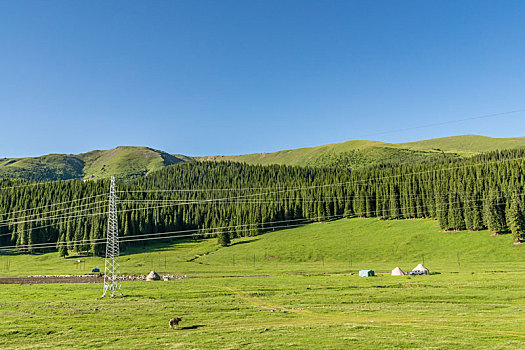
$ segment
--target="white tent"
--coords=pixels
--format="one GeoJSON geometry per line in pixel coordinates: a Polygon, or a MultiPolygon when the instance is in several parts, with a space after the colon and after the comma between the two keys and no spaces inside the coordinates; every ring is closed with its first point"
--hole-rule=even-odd
{"type": "Polygon", "coordinates": [[[421,264],[417,265],[413,270],[413,272],[419,272],[423,274],[429,274],[429,270],[421,264]]]}
{"type": "Polygon", "coordinates": [[[405,271],[404,273],[399,267],[396,267],[396,268],[392,270],[392,276],[401,276],[405,275],[405,271]]]}
{"type": "Polygon", "coordinates": [[[160,276],[154,271],[152,271],[147,275],[146,279],[147,281],[151,281],[160,280],[160,276]]]}

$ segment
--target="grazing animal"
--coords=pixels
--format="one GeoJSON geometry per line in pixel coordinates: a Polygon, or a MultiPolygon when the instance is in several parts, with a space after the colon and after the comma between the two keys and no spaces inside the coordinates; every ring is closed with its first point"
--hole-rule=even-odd
{"type": "Polygon", "coordinates": [[[172,329],[173,329],[174,324],[176,326],[178,326],[179,322],[183,319],[180,317],[175,317],[177,318],[170,319],[169,322],[169,328],[172,329]]]}

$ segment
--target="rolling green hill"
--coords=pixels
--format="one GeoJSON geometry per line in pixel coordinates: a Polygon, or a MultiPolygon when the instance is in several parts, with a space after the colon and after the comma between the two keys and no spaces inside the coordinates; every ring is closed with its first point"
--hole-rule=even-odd
{"type": "Polygon", "coordinates": [[[5,158],[0,160],[0,176],[21,178],[38,181],[47,180],[62,180],[80,178],[90,179],[95,178],[103,178],[114,175],[123,180],[131,179],[148,174],[152,171],[183,161],[189,160],[189,157],[172,155],[165,152],[145,147],[117,147],[110,150],[102,151],[98,150],[76,155],[52,154],[38,157],[16,158],[5,158]]]}
{"type": "Polygon", "coordinates": [[[525,147],[525,137],[517,138],[494,138],[472,135],[464,135],[407,143],[395,144],[372,141],[365,141],[359,140],[291,150],[286,150],[270,153],[260,153],[243,155],[198,157],[199,160],[212,161],[229,161],[244,162],[250,164],[280,164],[304,166],[331,166],[355,169],[367,165],[372,165],[387,162],[401,163],[406,162],[413,162],[423,160],[431,160],[435,158],[470,156],[490,151],[499,150],[521,148],[525,147]]]}

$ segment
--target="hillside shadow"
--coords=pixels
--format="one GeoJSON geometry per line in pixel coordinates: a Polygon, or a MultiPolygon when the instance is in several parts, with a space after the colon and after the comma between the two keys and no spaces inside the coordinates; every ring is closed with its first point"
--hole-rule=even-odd
{"type": "Polygon", "coordinates": [[[13,250],[14,251],[6,250],[4,251],[0,251],[0,256],[17,256],[21,254],[17,251],[13,250]]]}
{"type": "Polygon", "coordinates": [[[240,245],[250,243],[260,240],[260,239],[258,236],[257,238],[253,238],[251,239],[238,242],[233,243],[229,246],[233,246],[240,245]]]}

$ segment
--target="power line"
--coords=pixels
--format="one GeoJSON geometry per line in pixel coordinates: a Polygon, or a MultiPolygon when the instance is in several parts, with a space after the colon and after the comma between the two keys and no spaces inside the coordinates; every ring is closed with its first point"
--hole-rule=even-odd
{"type": "MultiPolygon", "coordinates": [[[[259,193],[241,196],[229,197],[213,199],[191,200],[175,204],[178,205],[208,204],[220,201],[229,201],[237,199],[244,199],[248,201],[253,201],[258,199],[246,199],[246,198],[285,192],[293,190],[308,188],[315,188],[333,186],[339,184],[324,184],[326,185],[305,186],[299,187],[266,193],[259,193]]],[[[56,216],[45,218],[41,218],[34,220],[15,222],[11,222],[10,225],[13,225],[28,222],[65,219],[70,220],[76,220],[83,217],[102,215],[107,214],[104,212],[92,213],[74,216],[66,216],[75,213],[79,213],[88,210],[94,210],[101,207],[96,207],[82,210],[70,213],[65,213],[56,216]]],[[[376,178],[375,180],[426,173],[458,169],[483,165],[486,165],[490,163],[509,161],[523,160],[523,158],[517,158],[513,159],[505,159],[481,163],[449,168],[445,169],[440,169],[409,174],[396,175],[376,178]]],[[[160,205],[162,206],[150,207],[144,207],[118,211],[119,212],[127,212],[141,210],[147,210],[165,207],[173,205],[160,205]]],[[[50,224],[39,227],[31,228],[25,231],[31,231],[39,228],[52,226],[54,224],[50,224]]],[[[373,180],[375,179],[369,179],[365,180],[354,181],[354,183],[373,180]]],[[[69,202],[79,201],[84,199],[80,198],[69,202]]],[[[94,198],[99,196],[87,197],[85,198],[94,198]]],[[[55,204],[51,204],[50,206],[58,205],[59,203],[55,204]]],[[[399,196],[400,200],[405,196],[399,196]]],[[[425,205],[421,205],[417,207],[425,207],[425,205]]],[[[13,235],[11,233],[3,235],[13,235]]],[[[299,200],[297,197],[293,200],[299,200]]],[[[352,182],[340,183],[345,184],[352,182]]]]}
{"type": "MultiPolygon", "coordinates": [[[[69,213],[63,213],[52,216],[21,221],[17,221],[13,222],[13,221],[0,224],[0,227],[7,227],[13,225],[17,225],[25,223],[37,222],[44,221],[52,221],[67,218],[83,217],[84,215],[70,216],[69,215],[83,212],[102,208],[106,206],[104,205],[99,205],[99,206],[91,208],[87,208],[79,210],[69,213]]],[[[96,213],[101,215],[106,213],[104,212],[99,212],[101,213],[96,213]]],[[[85,216],[91,216],[93,215],[87,214],[85,216]]]]}
{"type": "Polygon", "coordinates": [[[460,123],[465,121],[469,121],[483,119],[491,118],[499,116],[503,116],[507,115],[514,114],[525,111],[525,109],[518,109],[504,112],[494,113],[477,116],[461,119],[447,121],[439,123],[435,123],[410,127],[401,129],[397,129],[373,134],[363,135],[364,137],[381,135],[393,133],[397,133],[407,131],[420,129],[425,128],[441,126],[451,124],[460,123]]]}
{"type": "MultiPolygon", "coordinates": [[[[106,203],[106,201],[97,201],[99,202],[88,203],[82,204],[77,206],[69,207],[41,213],[38,213],[17,217],[16,220],[34,217],[35,216],[47,215],[48,214],[64,212],[59,215],[71,214],[74,210],[74,209],[91,206],[102,203],[106,203]]],[[[0,220],[0,227],[9,225],[18,222],[8,221],[15,219],[13,218],[11,219],[0,220]]],[[[35,221],[45,220],[48,218],[38,218],[40,219],[35,219],[35,221]]],[[[80,211],[88,210],[92,208],[87,208],[80,211]]],[[[6,214],[0,214],[1,216],[6,214]]]]}
{"type": "MultiPolygon", "coordinates": [[[[122,213],[170,207],[184,205],[192,205],[215,204],[212,200],[197,200],[195,201],[187,201],[180,203],[151,206],[127,209],[117,211],[117,213],[122,213]]],[[[30,222],[65,219],[68,220],[103,215],[108,214],[105,212],[98,212],[94,213],[90,213],[73,216],[58,216],[47,218],[43,218],[35,220],[24,221],[11,223],[12,225],[30,222]]],[[[490,196],[485,196],[482,198],[470,200],[464,200],[456,202],[446,202],[422,205],[416,207],[430,207],[447,204],[454,204],[463,203],[471,201],[484,201],[493,198],[506,198],[513,197],[517,195],[525,195],[525,193],[517,193],[512,195],[490,196]]],[[[243,203],[247,204],[268,203],[280,203],[281,199],[277,200],[263,199],[249,199],[244,202],[236,201],[230,203],[243,203]]],[[[0,234],[0,236],[6,236],[11,235],[15,232],[19,233],[32,231],[40,228],[52,226],[58,224],[56,223],[28,229],[23,231],[13,231],[12,233],[0,234]]],[[[335,202],[336,200],[329,201],[313,200],[305,200],[304,202],[318,203],[323,202],[335,202]]],[[[104,206],[97,206],[99,207],[86,209],[76,212],[78,213],[87,210],[101,209],[104,206]]],[[[403,200],[405,196],[393,196],[390,198],[398,198],[399,200],[403,200]]],[[[300,201],[301,199],[295,197],[294,201],[300,201]]],[[[454,192],[450,192],[447,194],[456,193],[454,192]]]]}
{"type": "Polygon", "coordinates": [[[73,203],[79,201],[95,198],[103,196],[107,196],[109,194],[105,193],[107,194],[103,194],[87,197],[85,197],[65,202],[55,203],[43,206],[30,208],[19,210],[7,213],[0,213],[0,216],[7,215],[11,215],[17,213],[34,210],[61,205],[73,203]]]}
{"type": "MultiPolygon", "coordinates": [[[[480,166],[484,166],[495,163],[516,161],[525,159],[525,157],[518,157],[520,158],[503,159],[484,162],[440,169],[436,169],[410,173],[371,178],[360,180],[342,182],[329,184],[311,185],[288,188],[288,187],[245,188],[233,188],[211,189],[198,189],[176,190],[152,190],[154,189],[141,190],[119,191],[119,193],[146,193],[155,192],[159,193],[164,192],[197,192],[218,191],[232,191],[255,190],[255,189],[262,190],[278,190],[274,192],[270,192],[270,194],[300,190],[305,189],[309,189],[331,187],[353,184],[362,184],[366,182],[403,177],[433,173],[475,167],[480,166]]],[[[267,193],[252,194],[252,196],[269,194],[267,193]]]]}
{"type": "MultiPolygon", "coordinates": [[[[235,199],[230,202],[225,202],[229,204],[242,203],[252,203],[267,202],[278,203],[281,201],[317,202],[347,202],[356,199],[387,199],[396,198],[400,200],[410,198],[428,198],[443,197],[452,194],[464,194],[464,192],[457,192],[449,191],[451,192],[431,193],[407,194],[383,195],[379,194],[375,195],[350,195],[339,197],[317,197],[317,199],[311,199],[299,197],[284,197],[268,198],[264,199],[260,198],[251,198],[236,200],[235,199]]],[[[208,204],[206,203],[201,203],[202,200],[197,199],[193,200],[188,200],[176,199],[172,200],[168,199],[159,199],[157,200],[122,200],[118,203],[128,204],[132,204],[136,203],[140,204],[149,203],[153,204],[158,203],[173,203],[193,205],[198,204],[208,204]]],[[[484,196],[484,198],[489,198],[492,196],[484,196]]],[[[205,201],[213,201],[213,199],[209,199],[205,201]]],[[[510,198],[513,195],[509,195],[510,198]]]]}
{"type": "MultiPolygon", "coordinates": [[[[64,182],[69,182],[74,181],[81,180],[84,178],[72,178],[74,179],[56,180],[52,181],[34,182],[30,182],[26,184],[20,185],[9,186],[0,188],[0,191],[8,189],[37,186],[57,183],[64,182]]],[[[0,181],[3,180],[12,181],[12,179],[10,178],[1,178],[0,181]]]]}
{"type": "MultiPolygon", "coordinates": [[[[88,244],[92,245],[103,244],[106,239],[101,237],[100,239],[79,240],[67,242],[41,243],[36,244],[16,245],[0,247],[0,250],[27,249],[41,249],[52,248],[63,245],[70,246],[88,244]]],[[[209,231],[206,235],[211,235],[226,232],[237,232],[235,231],[216,231],[214,230],[227,228],[232,229],[245,227],[249,226],[264,225],[279,223],[303,221],[312,221],[322,219],[328,219],[340,217],[345,217],[344,213],[339,215],[321,216],[310,218],[305,218],[267,222],[263,222],[222,227],[205,229],[209,231]]],[[[186,237],[193,237],[203,234],[198,232],[204,229],[194,229],[192,230],[174,231],[159,233],[155,233],[127,236],[123,236],[121,243],[147,240],[160,239],[177,238],[182,236],[178,235],[166,236],[154,238],[147,238],[135,239],[135,237],[142,237],[157,236],[165,234],[173,234],[191,232],[197,232],[186,237]]],[[[419,209],[425,207],[429,207],[438,206],[446,204],[458,204],[462,201],[441,203],[431,205],[418,205],[411,207],[402,207],[398,208],[401,215],[407,214],[416,216],[417,212],[401,213],[409,209],[419,209]]],[[[466,206],[451,209],[449,208],[442,210],[436,208],[436,212],[469,209],[478,208],[482,208],[483,204],[478,205],[466,206]]],[[[249,229],[244,229],[244,231],[263,230],[276,229],[275,225],[268,227],[257,227],[249,229]]],[[[351,215],[368,215],[368,211],[353,213],[351,215]]],[[[376,210],[369,212],[376,216],[380,211],[376,209],[376,210]]],[[[499,202],[495,205],[503,205],[507,202],[499,202]]],[[[280,227],[289,227],[294,225],[285,225],[280,227]]],[[[524,193],[520,193],[513,196],[524,195],[524,193]]],[[[501,197],[492,197],[496,199],[501,197]]],[[[391,211],[391,209],[385,211],[391,211]]]]}
{"type": "MultiPolygon", "coordinates": [[[[525,158],[517,158],[513,159],[505,159],[488,162],[474,164],[456,167],[419,172],[381,177],[373,179],[361,180],[345,182],[334,184],[329,184],[305,186],[290,188],[285,188],[281,190],[271,192],[251,194],[240,196],[211,199],[205,199],[189,201],[185,204],[200,204],[204,202],[212,202],[227,201],[234,199],[253,197],[282,193],[304,189],[322,188],[334,186],[343,185],[354,183],[361,183],[364,181],[378,180],[412,175],[416,175],[440,171],[454,170],[456,169],[486,165],[489,163],[508,161],[522,160],[525,158]]],[[[10,223],[13,224],[28,222],[41,221],[47,220],[44,218],[40,219],[32,220],[10,223]]],[[[49,205],[51,206],[82,200],[81,198],[73,201],[54,204],[49,205]]],[[[104,194],[90,197],[86,197],[86,199],[91,198],[95,198],[103,195],[104,194]]],[[[97,213],[87,216],[100,215],[105,213],[97,213]]],[[[137,211],[142,209],[133,209],[137,211]]],[[[268,189],[274,189],[273,187],[268,189]]],[[[149,189],[144,191],[150,191],[149,189]]],[[[120,191],[121,194],[124,191],[120,191]]]]}

